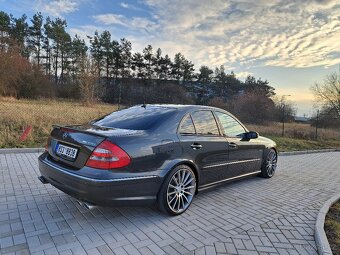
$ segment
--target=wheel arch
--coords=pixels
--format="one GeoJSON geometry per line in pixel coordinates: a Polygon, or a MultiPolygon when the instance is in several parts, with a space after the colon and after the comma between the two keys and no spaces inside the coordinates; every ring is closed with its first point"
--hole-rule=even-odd
{"type": "Polygon", "coordinates": [[[165,176],[164,177],[164,181],[163,181],[161,186],[163,185],[165,180],[170,173],[173,169],[180,165],[183,165],[187,166],[191,169],[192,169],[195,175],[197,183],[196,188],[196,194],[198,193],[198,189],[200,178],[200,174],[197,166],[193,161],[184,159],[183,160],[179,160],[177,161],[169,167],[167,172],[165,176]]]}
{"type": "Polygon", "coordinates": [[[275,144],[271,144],[267,146],[266,146],[264,150],[263,157],[264,160],[270,150],[273,149],[278,157],[278,150],[275,144]]]}

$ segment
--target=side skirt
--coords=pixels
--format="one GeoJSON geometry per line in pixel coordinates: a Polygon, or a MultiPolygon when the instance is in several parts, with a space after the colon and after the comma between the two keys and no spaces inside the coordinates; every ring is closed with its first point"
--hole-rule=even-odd
{"type": "Polygon", "coordinates": [[[256,175],[262,172],[260,171],[257,171],[253,172],[237,176],[229,178],[214,182],[206,184],[202,186],[198,187],[198,191],[201,191],[214,187],[233,180],[241,179],[245,177],[256,175]]]}

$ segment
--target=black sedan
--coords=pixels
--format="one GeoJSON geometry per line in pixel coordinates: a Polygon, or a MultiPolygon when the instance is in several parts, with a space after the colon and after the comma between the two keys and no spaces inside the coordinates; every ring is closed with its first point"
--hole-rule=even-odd
{"type": "Polygon", "coordinates": [[[194,196],[197,192],[229,181],[248,176],[259,174],[264,177],[269,178],[274,175],[277,163],[277,155],[276,144],[271,140],[260,136],[255,132],[249,132],[243,124],[228,112],[218,108],[194,105],[140,105],[112,113],[85,125],[55,126],[48,140],[46,150],[39,158],[40,180],[44,183],[49,183],[66,193],[76,198],[79,203],[89,208],[98,205],[104,206],[115,205],[135,205],[139,203],[158,203],[160,209],[172,215],[182,214],[191,204],[194,196]]]}

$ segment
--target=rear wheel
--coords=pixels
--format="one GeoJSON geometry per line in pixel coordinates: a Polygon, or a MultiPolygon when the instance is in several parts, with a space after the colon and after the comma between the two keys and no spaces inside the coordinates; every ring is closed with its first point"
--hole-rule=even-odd
{"type": "Polygon", "coordinates": [[[277,165],[277,152],[273,149],[269,149],[266,156],[261,169],[261,176],[267,178],[271,178],[275,173],[277,165]]]}
{"type": "Polygon", "coordinates": [[[180,165],[173,169],[166,179],[160,191],[158,199],[158,203],[161,210],[171,215],[179,215],[184,212],[188,209],[192,201],[195,194],[196,188],[196,177],[192,169],[185,165],[180,165]]]}

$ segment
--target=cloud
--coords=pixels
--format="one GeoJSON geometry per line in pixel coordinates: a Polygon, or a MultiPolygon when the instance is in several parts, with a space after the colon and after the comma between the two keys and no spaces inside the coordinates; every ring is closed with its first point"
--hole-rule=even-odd
{"type": "Polygon", "coordinates": [[[121,2],[119,5],[124,8],[126,9],[135,10],[142,10],[138,7],[137,7],[134,5],[129,4],[125,2],[121,2]]]}
{"type": "Polygon", "coordinates": [[[130,6],[128,3],[122,2],[120,4],[121,7],[126,8],[128,9],[130,6]]]}
{"type": "Polygon", "coordinates": [[[271,1],[261,0],[257,1],[247,0],[236,1],[214,0],[209,1],[189,0],[185,1],[175,0],[144,0],[151,11],[151,15],[156,18],[156,22],[159,26],[158,34],[152,40],[159,45],[173,45],[177,48],[183,48],[182,52],[191,58],[197,63],[217,66],[223,64],[234,66],[245,66],[249,67],[266,66],[303,67],[322,66],[326,67],[340,63],[339,53],[340,45],[340,4],[335,0],[324,1],[318,0],[295,1],[291,0],[284,1],[278,0],[271,1]]]}
{"type": "Polygon", "coordinates": [[[105,25],[117,25],[128,26],[126,18],[122,15],[118,14],[113,14],[109,13],[111,14],[102,14],[93,16],[96,22],[101,23],[105,25]]]}
{"type": "Polygon", "coordinates": [[[131,30],[136,30],[143,31],[149,33],[155,32],[155,31],[159,26],[153,21],[147,18],[143,17],[137,17],[127,18],[126,16],[118,14],[108,13],[106,14],[102,14],[93,16],[94,20],[98,23],[102,25],[110,26],[111,25],[118,25],[123,26],[131,30]]]}
{"type": "Polygon", "coordinates": [[[237,78],[244,79],[245,79],[249,76],[252,76],[253,74],[253,73],[246,71],[242,72],[238,72],[235,74],[237,78]]]}
{"type": "Polygon", "coordinates": [[[38,0],[37,3],[36,8],[37,10],[55,17],[60,16],[60,17],[64,14],[72,13],[73,12],[77,10],[79,6],[79,2],[74,0],[52,0],[54,1],[38,0]]]}

